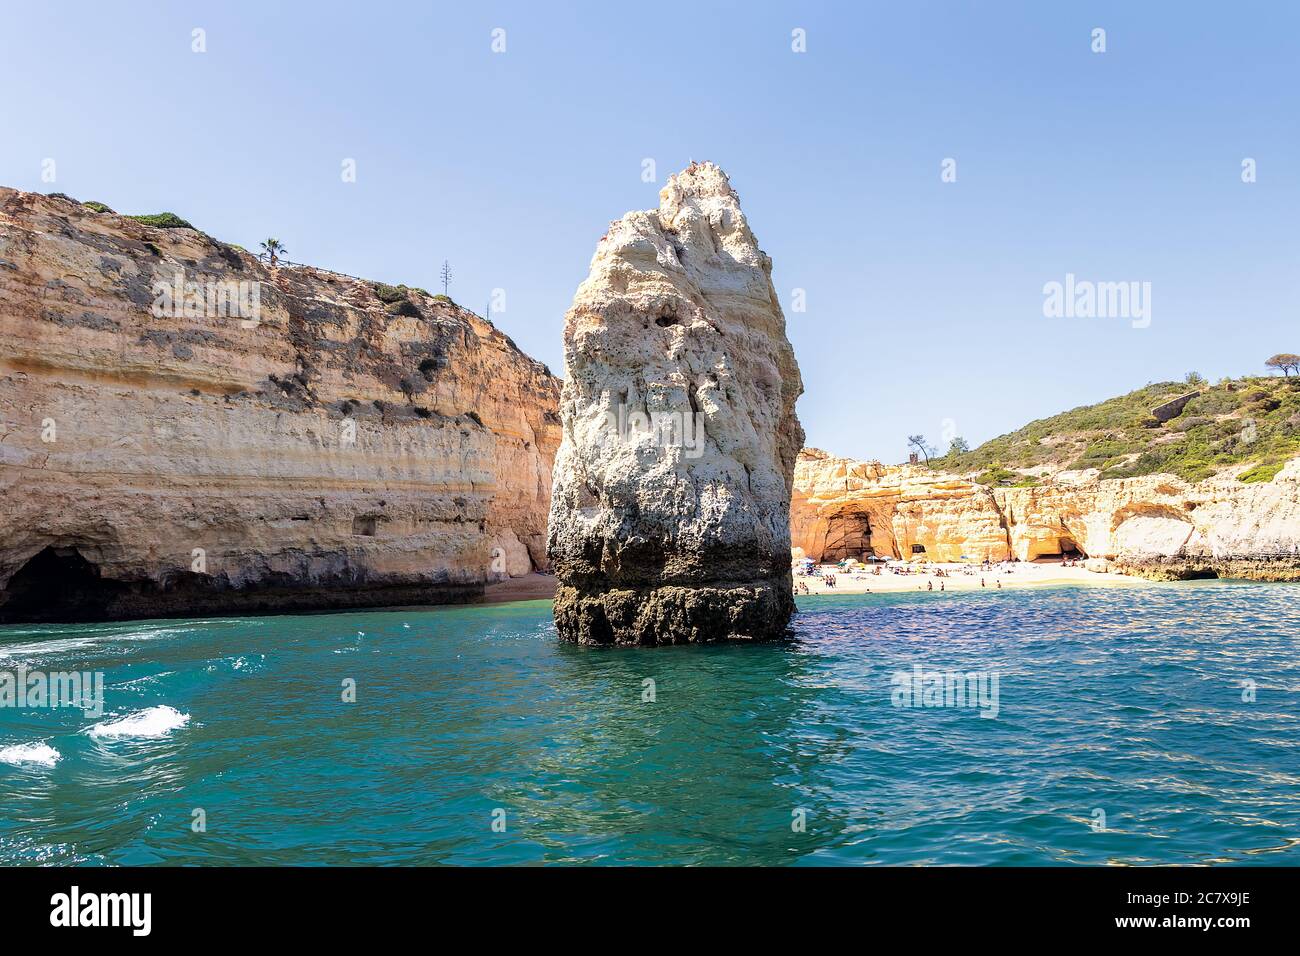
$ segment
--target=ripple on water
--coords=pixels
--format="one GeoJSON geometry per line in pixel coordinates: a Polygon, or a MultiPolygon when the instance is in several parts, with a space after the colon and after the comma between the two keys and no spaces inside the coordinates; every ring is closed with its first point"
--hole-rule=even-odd
{"type": "Polygon", "coordinates": [[[46,654],[70,670],[90,663],[105,670],[110,716],[93,722],[78,712],[0,712],[0,862],[329,863],[917,863],[1095,865],[1300,862],[1300,692],[1300,589],[1280,585],[1193,585],[1107,590],[835,596],[804,602],[790,642],[765,646],[600,650],[559,644],[545,604],[452,608],[0,631],[0,651],[46,654]],[[893,676],[924,669],[999,674],[999,716],[988,720],[969,707],[895,707],[893,676]],[[220,819],[229,839],[175,840],[195,806],[220,819]],[[508,833],[485,839],[496,809],[507,812],[508,833]],[[32,761],[37,745],[59,754],[53,764],[32,761]],[[354,685],[357,704],[340,699],[354,685]]]}

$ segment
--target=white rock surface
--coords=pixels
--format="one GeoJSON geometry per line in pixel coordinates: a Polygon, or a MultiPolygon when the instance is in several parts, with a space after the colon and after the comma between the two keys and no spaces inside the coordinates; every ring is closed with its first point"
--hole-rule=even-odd
{"type": "Polygon", "coordinates": [[[628,213],[603,236],[565,322],[566,379],[561,398],[562,442],[556,459],[548,548],[558,579],[555,614],[561,636],[584,643],[671,643],[734,638],[769,638],[783,633],[792,610],[789,509],[794,462],[804,437],[793,408],[803,386],[770,277],[771,261],[759,248],[724,172],[705,162],[673,176],[661,192],[659,210],[628,213]]]}

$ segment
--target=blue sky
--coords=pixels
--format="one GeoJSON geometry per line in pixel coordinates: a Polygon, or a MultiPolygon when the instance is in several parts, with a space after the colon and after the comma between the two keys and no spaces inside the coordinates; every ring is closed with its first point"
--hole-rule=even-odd
{"type": "Polygon", "coordinates": [[[451,260],[453,298],[481,312],[493,287],[506,289],[506,311],[493,319],[529,353],[560,371],[562,317],[608,222],[630,209],[653,208],[665,176],[693,160],[712,159],[728,171],[773,269],[807,390],[798,407],[811,444],[842,454],[901,461],[908,433],[961,434],[973,445],[1033,419],[1195,370],[1211,377],[1257,371],[1271,353],[1300,350],[1300,5],[1285,3],[555,3],[318,3],[9,3],[0,37],[0,184],[103,201],[123,213],[174,211],[214,236],[255,249],[260,238],[279,236],[293,259],[376,279],[435,288],[442,260],[451,260]],[[1151,282],[1151,323],[1043,316],[1043,285],[1069,274],[1096,281],[1151,282]],[[940,182],[942,160],[956,159],[957,182],[940,182]],[[357,182],[341,182],[342,159],[356,159],[357,182]],[[790,311],[792,289],[806,289],[806,312],[790,311]],[[806,30],[807,53],[791,51],[792,29],[806,30]],[[1106,53],[1091,52],[1093,28],[1106,29],[1106,53]],[[191,52],[193,28],[205,29],[207,53],[191,52]],[[1257,161],[1257,182],[1241,182],[1244,158],[1257,161]],[[505,29],[506,52],[491,52],[491,30],[505,29]],[[657,182],[641,181],[642,159],[655,159],[657,182]],[[56,183],[41,182],[43,159],[56,160],[56,183]]]}

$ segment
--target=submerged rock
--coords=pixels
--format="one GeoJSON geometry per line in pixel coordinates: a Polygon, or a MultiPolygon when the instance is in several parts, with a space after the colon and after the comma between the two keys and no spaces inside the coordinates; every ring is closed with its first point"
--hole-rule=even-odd
{"type": "Polygon", "coordinates": [[[661,192],[659,210],[628,213],[603,236],[564,324],[566,376],[560,404],[563,435],[555,466],[547,548],[558,579],[554,614],[560,636],[579,643],[655,644],[734,639],[768,639],[783,635],[794,607],[791,584],[789,507],[794,466],[804,435],[793,409],[803,386],[770,277],[771,259],[760,250],[724,172],[706,162],[673,176],[661,192]]]}

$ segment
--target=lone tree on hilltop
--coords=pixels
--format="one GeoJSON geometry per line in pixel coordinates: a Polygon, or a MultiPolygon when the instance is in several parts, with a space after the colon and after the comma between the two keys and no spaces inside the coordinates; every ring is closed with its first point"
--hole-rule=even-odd
{"type": "Polygon", "coordinates": [[[1289,353],[1281,353],[1268,358],[1264,364],[1271,369],[1279,369],[1283,371],[1285,376],[1289,376],[1292,371],[1300,372],[1300,355],[1289,353]]]}
{"type": "Polygon", "coordinates": [[[449,286],[452,276],[448,260],[444,260],[440,273],[443,290],[444,295],[448,294],[449,286]]]}
{"type": "Polygon", "coordinates": [[[269,263],[273,268],[282,256],[287,255],[287,250],[278,239],[273,238],[269,238],[261,243],[263,254],[269,258],[269,263]]]}
{"type": "Polygon", "coordinates": [[[926,464],[929,465],[930,461],[930,450],[923,435],[908,435],[908,445],[914,447],[924,456],[926,464]]]}
{"type": "Polygon", "coordinates": [[[964,438],[957,436],[951,440],[948,450],[948,454],[962,454],[969,451],[970,447],[964,438]]]}

